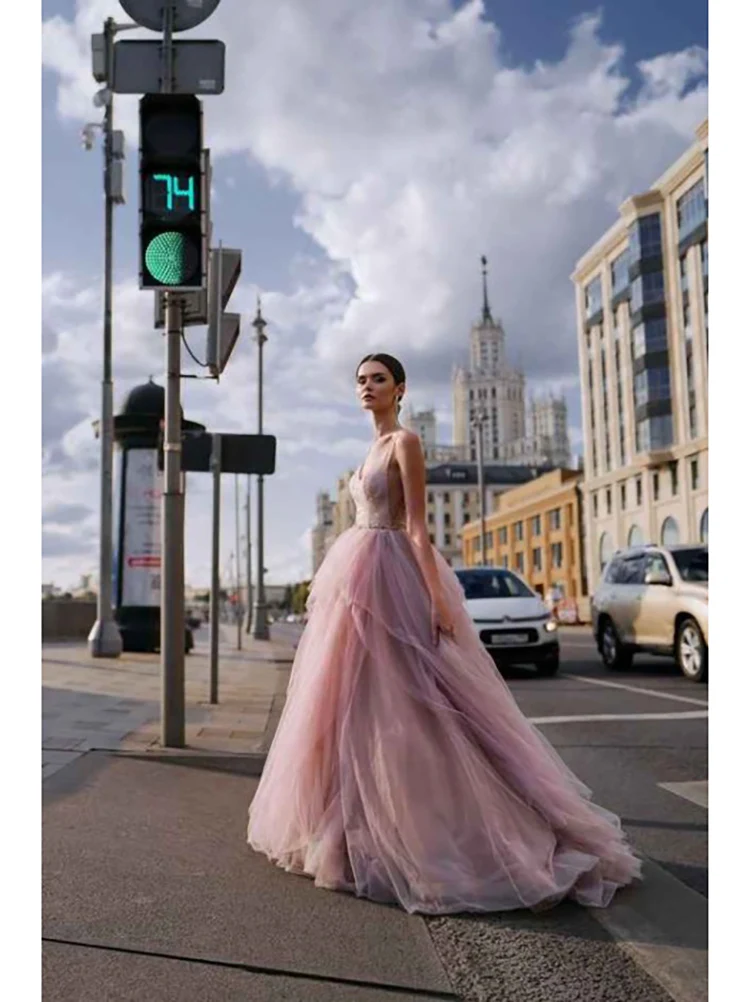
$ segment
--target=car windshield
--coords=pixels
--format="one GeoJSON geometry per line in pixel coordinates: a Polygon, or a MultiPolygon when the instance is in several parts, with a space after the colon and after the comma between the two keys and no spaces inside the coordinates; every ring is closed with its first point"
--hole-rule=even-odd
{"type": "Polygon", "coordinates": [[[670,551],[682,579],[689,582],[708,582],[708,551],[702,547],[694,549],[685,549],[670,551]]]}
{"type": "Polygon", "coordinates": [[[466,599],[533,597],[534,593],[517,577],[512,572],[502,569],[483,569],[479,570],[463,570],[455,572],[463,588],[466,599]]]}

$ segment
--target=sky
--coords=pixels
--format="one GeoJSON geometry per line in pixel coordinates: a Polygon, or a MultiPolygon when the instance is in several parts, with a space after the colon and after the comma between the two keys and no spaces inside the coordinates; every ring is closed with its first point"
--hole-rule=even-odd
{"type": "MultiPolygon", "coordinates": [[[[387,350],[403,359],[408,373],[407,402],[437,408],[441,441],[451,440],[450,369],[467,358],[469,330],[481,307],[480,255],[489,257],[490,306],[505,328],[510,360],[525,369],[530,390],[553,388],[567,397],[574,448],[580,447],[580,408],[572,274],[576,261],[616,219],[623,199],[649,186],[687,147],[707,111],[707,7],[695,0],[640,0],[591,6],[571,0],[452,3],[448,0],[224,0],[210,20],[183,37],[221,38],[228,44],[225,94],[204,99],[205,141],[212,151],[214,189],[211,209],[215,239],[243,251],[243,274],[229,307],[243,314],[243,332],[222,381],[184,380],[183,413],[214,431],[251,432],[256,429],[257,358],[250,324],[260,292],[269,339],[265,351],[265,430],[278,438],[277,473],[266,482],[266,551],[270,582],[283,583],[308,577],[316,494],[360,462],[372,433],[353,399],[353,369],[366,351],[387,350]]],[[[79,139],[83,124],[101,119],[93,101],[89,40],[108,14],[126,20],[120,4],[106,0],[50,0],[43,4],[43,265],[42,288],[43,578],[66,588],[96,570],[98,546],[98,445],[92,432],[100,400],[103,226],[100,148],[85,153],[79,139]]],[[[114,118],[127,135],[127,204],[115,210],[115,409],[132,387],[150,377],[163,383],[164,345],[153,325],[153,296],[137,288],[137,98],[116,96],[114,118]]],[[[197,587],[208,583],[210,564],[210,478],[189,475],[186,507],[186,580],[197,587]]],[[[223,568],[234,548],[234,490],[228,476],[223,489],[223,568]]],[[[193,327],[186,334],[195,354],[205,355],[205,331],[193,327]]],[[[186,357],[184,372],[201,371],[186,357]]]]}

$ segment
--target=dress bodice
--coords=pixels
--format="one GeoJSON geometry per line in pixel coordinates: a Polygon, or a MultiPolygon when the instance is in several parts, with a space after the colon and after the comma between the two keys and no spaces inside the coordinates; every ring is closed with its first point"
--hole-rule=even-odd
{"type": "Polygon", "coordinates": [[[392,435],[390,440],[381,445],[379,442],[350,480],[350,492],[356,507],[355,525],[360,528],[392,530],[404,530],[406,526],[406,518],[404,494],[400,470],[393,456],[394,440],[392,435]]]}

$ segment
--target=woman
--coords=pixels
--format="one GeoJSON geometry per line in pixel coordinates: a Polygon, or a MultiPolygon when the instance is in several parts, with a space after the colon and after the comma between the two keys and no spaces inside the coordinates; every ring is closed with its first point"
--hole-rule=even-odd
{"type": "Polygon", "coordinates": [[[455,575],[430,543],[425,517],[425,469],[419,438],[399,425],[398,414],[407,383],[403,366],[389,354],[371,354],[364,358],[355,375],[361,406],[372,414],[375,442],[349,484],[357,508],[356,525],[337,539],[315,577],[308,602],[309,621],[300,641],[290,679],[286,703],[249,815],[248,842],[284,868],[313,878],[318,886],[351,892],[380,902],[396,902],[409,912],[442,913],[548,907],[569,895],[584,905],[605,907],[617,889],[640,876],[640,864],[626,844],[617,817],[590,802],[589,793],[535,728],[524,717],[480,641],[463,606],[463,594],[455,575]]]}

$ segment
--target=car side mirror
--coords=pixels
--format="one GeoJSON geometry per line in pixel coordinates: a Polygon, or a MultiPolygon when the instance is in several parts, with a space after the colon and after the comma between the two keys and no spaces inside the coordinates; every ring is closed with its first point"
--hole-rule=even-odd
{"type": "Polygon", "coordinates": [[[670,586],[672,582],[671,576],[665,570],[651,570],[646,573],[645,578],[645,584],[659,586],[670,586]]]}

